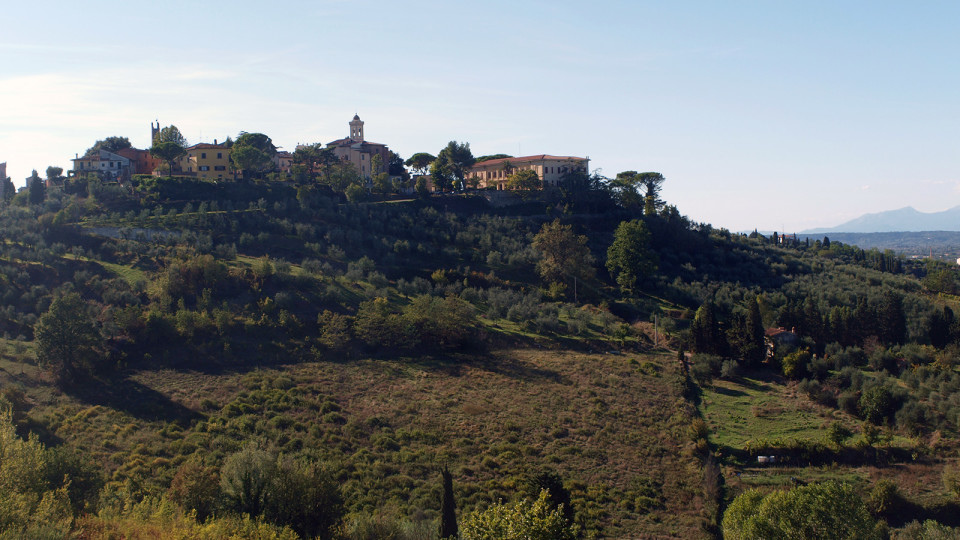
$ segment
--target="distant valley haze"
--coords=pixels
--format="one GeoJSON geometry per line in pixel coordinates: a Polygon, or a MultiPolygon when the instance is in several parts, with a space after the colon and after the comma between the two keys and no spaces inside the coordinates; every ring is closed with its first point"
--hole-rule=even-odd
{"type": "Polygon", "coordinates": [[[874,213],[869,213],[857,218],[832,227],[824,227],[805,230],[799,233],[809,235],[831,233],[875,233],[898,232],[949,231],[960,231],[960,205],[943,211],[925,213],[908,206],[896,210],[874,213]]]}

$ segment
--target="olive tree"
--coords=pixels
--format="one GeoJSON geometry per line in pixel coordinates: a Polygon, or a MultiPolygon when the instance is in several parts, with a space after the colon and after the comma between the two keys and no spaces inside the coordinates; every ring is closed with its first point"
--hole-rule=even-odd
{"type": "Polygon", "coordinates": [[[96,349],[99,342],[99,332],[91,321],[88,304],[76,293],[69,293],[53,300],[47,312],[40,317],[35,328],[35,335],[38,364],[47,371],[58,385],[63,386],[75,379],[79,375],[92,373],[97,355],[96,349]]]}

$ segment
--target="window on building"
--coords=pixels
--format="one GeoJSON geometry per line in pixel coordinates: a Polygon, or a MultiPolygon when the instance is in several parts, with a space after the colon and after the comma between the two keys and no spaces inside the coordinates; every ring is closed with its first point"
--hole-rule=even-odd
{"type": "Polygon", "coordinates": [[[219,171],[225,171],[227,167],[220,165],[214,167],[214,170],[219,171]]]}
{"type": "Polygon", "coordinates": [[[206,153],[201,153],[201,159],[206,159],[206,153]]]}
{"type": "Polygon", "coordinates": [[[222,159],[222,153],[219,153],[218,151],[217,155],[217,159],[222,159]]]}

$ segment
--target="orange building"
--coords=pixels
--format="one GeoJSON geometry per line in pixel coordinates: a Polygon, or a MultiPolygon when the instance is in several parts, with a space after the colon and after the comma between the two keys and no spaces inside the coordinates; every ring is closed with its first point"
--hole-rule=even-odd
{"type": "Polygon", "coordinates": [[[144,150],[133,148],[116,150],[116,154],[129,159],[131,163],[132,174],[152,174],[155,169],[160,165],[161,160],[151,155],[149,150],[144,150]]]}

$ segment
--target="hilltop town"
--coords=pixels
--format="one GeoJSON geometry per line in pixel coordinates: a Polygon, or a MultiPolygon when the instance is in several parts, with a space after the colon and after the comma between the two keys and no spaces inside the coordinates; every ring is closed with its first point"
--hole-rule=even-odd
{"type": "MultiPolygon", "coordinates": [[[[126,183],[136,175],[173,176],[209,181],[226,181],[254,177],[282,181],[302,180],[329,165],[337,164],[340,185],[358,184],[368,191],[414,193],[419,182],[421,192],[441,191],[452,187],[501,190],[526,190],[558,186],[566,173],[589,173],[589,158],[550,155],[510,156],[503,154],[473,158],[468,144],[453,143],[448,154],[439,153],[444,160],[435,166],[436,157],[424,152],[405,160],[386,145],[366,140],[363,120],[355,114],[349,123],[349,136],[325,143],[298,144],[294,152],[278,149],[267,135],[256,133],[241,133],[235,141],[228,136],[224,141],[203,142],[190,145],[175,126],[161,127],[159,122],[150,124],[152,148],[140,149],[133,147],[126,136],[114,136],[98,141],[82,154],[78,152],[72,160],[73,167],[64,174],[61,168],[50,167],[43,181],[47,187],[61,187],[72,180],[83,181],[93,178],[106,183],[126,183]]],[[[5,163],[0,165],[0,178],[6,178],[5,163]]]]}

